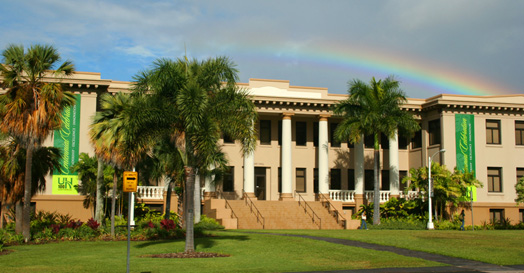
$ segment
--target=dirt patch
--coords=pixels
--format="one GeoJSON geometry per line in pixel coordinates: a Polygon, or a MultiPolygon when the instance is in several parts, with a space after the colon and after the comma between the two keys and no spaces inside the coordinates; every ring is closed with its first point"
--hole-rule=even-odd
{"type": "Polygon", "coordinates": [[[0,257],[2,255],[6,255],[11,253],[12,251],[13,253],[13,250],[9,250],[5,249],[1,251],[0,252],[0,257]]]}
{"type": "Polygon", "coordinates": [[[160,254],[146,255],[141,257],[163,258],[209,258],[224,257],[228,257],[231,255],[227,254],[214,253],[202,252],[193,252],[189,253],[183,252],[179,252],[181,253],[170,253],[160,254]]]}

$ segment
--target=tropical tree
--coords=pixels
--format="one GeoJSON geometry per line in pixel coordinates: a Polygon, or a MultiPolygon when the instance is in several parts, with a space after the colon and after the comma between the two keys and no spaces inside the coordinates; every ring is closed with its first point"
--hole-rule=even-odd
{"type": "MultiPolygon", "coordinates": [[[[16,139],[12,138],[9,141],[3,142],[0,148],[0,202],[3,206],[6,204],[17,204],[24,198],[24,189],[26,156],[26,152],[16,139]]],[[[31,196],[34,196],[37,192],[45,190],[46,184],[46,176],[52,174],[54,170],[60,171],[61,166],[60,163],[61,153],[59,149],[54,147],[40,147],[33,151],[33,156],[34,161],[32,165],[31,196]]],[[[22,226],[20,220],[16,226],[17,232],[21,232],[22,226]]],[[[21,206],[16,206],[17,211],[21,206]]]]}
{"type": "Polygon", "coordinates": [[[343,120],[338,126],[335,132],[335,137],[340,141],[348,140],[352,143],[356,143],[360,141],[364,135],[372,135],[374,139],[374,205],[373,224],[380,224],[380,182],[379,178],[380,170],[380,137],[382,133],[391,139],[399,129],[408,133],[414,132],[420,128],[418,124],[410,113],[401,109],[402,104],[406,102],[406,98],[404,93],[400,88],[400,83],[391,76],[385,79],[376,81],[374,76],[368,84],[360,80],[356,79],[349,82],[349,98],[338,103],[333,108],[334,114],[341,116],[343,120]]]}
{"type": "Polygon", "coordinates": [[[72,106],[75,102],[73,94],[63,90],[61,83],[54,81],[50,82],[45,80],[46,76],[52,75],[56,79],[70,75],[75,71],[72,62],[66,61],[56,67],[61,58],[56,48],[48,45],[34,45],[25,50],[22,45],[10,45],[2,53],[3,60],[0,66],[1,87],[5,89],[7,93],[0,95],[0,131],[15,137],[26,152],[25,176],[23,206],[23,235],[26,242],[30,240],[30,216],[31,210],[30,205],[32,189],[32,173],[33,153],[53,131],[60,128],[61,122],[61,112],[66,107],[72,106]]]}
{"type": "MultiPolygon", "coordinates": [[[[436,162],[432,162],[432,170],[431,168],[433,200],[436,218],[438,215],[438,208],[440,208],[441,213],[444,212],[444,208],[449,204],[456,206],[468,195],[468,187],[472,186],[479,187],[483,186],[481,182],[476,179],[473,172],[469,172],[461,171],[456,168],[454,169],[453,173],[447,169],[445,165],[441,165],[436,162]]],[[[404,178],[402,182],[406,183],[410,182],[408,187],[406,187],[406,191],[410,190],[419,192],[419,198],[423,197],[427,199],[428,189],[428,167],[421,167],[417,169],[414,168],[410,169],[410,175],[404,178]]]]}
{"type": "MultiPolygon", "coordinates": [[[[117,169],[133,169],[151,148],[154,142],[150,139],[150,130],[146,128],[138,128],[136,125],[136,120],[140,120],[142,116],[148,117],[152,115],[148,112],[151,107],[143,104],[144,100],[139,96],[131,97],[131,94],[118,93],[114,95],[108,94],[102,95],[100,101],[100,111],[96,113],[90,128],[90,140],[94,147],[97,157],[117,169]]],[[[116,170],[113,177],[113,184],[111,208],[111,233],[114,237],[115,223],[116,198],[118,179],[116,170]]],[[[102,183],[98,183],[97,190],[103,187],[102,183]]],[[[97,181],[102,181],[98,175],[97,181]]]]}
{"type": "Polygon", "coordinates": [[[184,206],[184,212],[186,231],[186,241],[185,252],[194,252],[193,210],[194,204],[195,173],[200,169],[206,169],[213,164],[216,168],[225,164],[218,142],[223,132],[234,138],[241,140],[243,152],[253,151],[255,143],[255,132],[253,126],[257,116],[254,104],[249,98],[247,93],[236,87],[237,73],[233,63],[223,56],[202,61],[183,59],[172,60],[166,59],[160,59],[154,62],[151,69],[143,72],[136,76],[135,93],[149,94],[150,105],[156,105],[156,109],[160,109],[157,116],[150,116],[148,120],[142,120],[142,126],[146,125],[149,130],[154,129],[156,134],[168,136],[172,143],[177,149],[184,166],[185,183],[184,206]]]}
{"type": "Polygon", "coordinates": [[[102,183],[98,180],[99,172],[100,160],[94,156],[90,157],[87,153],[80,153],[78,162],[71,167],[71,171],[78,174],[79,180],[82,182],[76,187],[79,193],[85,196],[83,204],[84,208],[89,208],[95,203],[94,209],[95,219],[98,222],[102,222],[103,218],[102,216],[104,209],[104,197],[107,191],[107,187],[113,182],[114,170],[111,166],[102,164],[103,168],[102,173],[102,183]],[[101,185],[101,187],[97,186],[101,185]]]}

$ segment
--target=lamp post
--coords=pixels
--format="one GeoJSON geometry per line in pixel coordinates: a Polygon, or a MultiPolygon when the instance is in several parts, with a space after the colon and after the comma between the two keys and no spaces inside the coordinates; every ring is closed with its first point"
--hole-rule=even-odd
{"type": "Polygon", "coordinates": [[[446,151],[445,149],[441,149],[433,154],[433,155],[429,157],[428,176],[428,196],[429,206],[428,204],[429,212],[429,220],[427,224],[427,229],[432,230],[434,229],[434,225],[432,219],[432,200],[431,196],[432,180],[431,171],[432,161],[432,157],[440,153],[444,153],[446,151]]]}

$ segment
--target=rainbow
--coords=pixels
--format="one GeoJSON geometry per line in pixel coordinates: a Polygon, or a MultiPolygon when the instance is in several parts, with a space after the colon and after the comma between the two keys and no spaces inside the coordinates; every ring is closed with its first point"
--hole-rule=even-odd
{"type": "Polygon", "coordinates": [[[258,62],[278,62],[282,64],[287,64],[295,62],[327,69],[348,71],[352,75],[357,75],[360,80],[368,81],[373,75],[377,78],[383,78],[389,75],[393,75],[405,85],[409,85],[417,94],[424,93],[423,97],[427,97],[427,94],[452,94],[485,96],[486,95],[503,95],[520,93],[516,90],[490,81],[478,75],[474,75],[455,68],[414,56],[403,55],[397,52],[390,52],[374,48],[342,45],[338,44],[319,44],[303,46],[289,47],[291,49],[283,50],[273,45],[262,44],[243,45],[241,50],[235,50],[236,53],[245,54],[247,58],[254,59],[258,62]]]}

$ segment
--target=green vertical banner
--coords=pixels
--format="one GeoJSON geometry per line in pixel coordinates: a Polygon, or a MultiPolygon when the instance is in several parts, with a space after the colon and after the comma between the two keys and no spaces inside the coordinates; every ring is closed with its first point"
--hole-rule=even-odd
{"type": "Polygon", "coordinates": [[[68,107],[63,110],[61,119],[62,123],[61,129],[54,132],[54,147],[58,148],[62,150],[62,159],[60,160],[61,168],[61,172],[54,171],[52,181],[52,193],[62,195],[74,195],[78,194],[76,187],[78,184],[78,177],[76,173],[71,173],[70,168],[77,163],[79,154],[79,142],[80,120],[80,109],[81,95],[75,95],[76,102],[74,106],[68,107]]]}
{"type": "MultiPolygon", "coordinates": [[[[455,117],[456,141],[456,165],[458,170],[472,172],[476,173],[475,150],[474,120],[474,115],[462,114],[456,114],[455,117]]],[[[468,187],[468,192],[473,192],[473,200],[476,201],[476,187],[468,187]]],[[[470,194],[467,195],[468,201],[471,200],[470,194]]]]}

